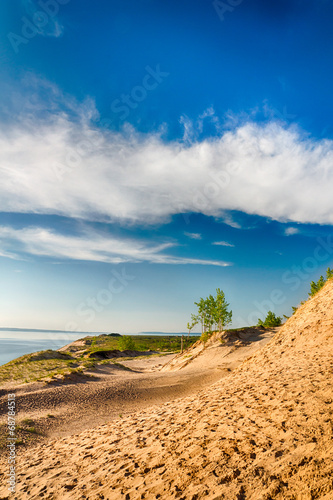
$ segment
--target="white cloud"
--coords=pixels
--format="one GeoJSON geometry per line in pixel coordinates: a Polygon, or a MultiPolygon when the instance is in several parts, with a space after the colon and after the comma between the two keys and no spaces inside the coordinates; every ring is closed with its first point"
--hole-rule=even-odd
{"type": "Polygon", "coordinates": [[[217,241],[212,243],[213,245],[222,246],[229,247],[233,247],[236,245],[227,242],[225,241],[217,241]]]}
{"type": "Polygon", "coordinates": [[[284,232],[286,236],[294,235],[299,233],[299,229],[294,227],[290,227],[286,228],[284,232]]]}
{"type": "Polygon", "coordinates": [[[203,239],[202,238],[202,235],[200,233],[196,233],[184,232],[184,235],[192,239],[199,240],[203,239]]]}
{"type": "Polygon", "coordinates": [[[177,141],[165,143],[158,133],[138,134],[128,125],[121,133],[94,127],[90,120],[97,115],[91,100],[80,106],[73,100],[55,93],[47,107],[36,98],[14,124],[0,127],[0,210],[7,212],[54,214],[99,221],[117,220],[122,223],[150,223],[165,222],[176,213],[195,212],[221,218],[232,209],[287,222],[333,224],[331,187],[333,183],[333,141],[309,139],[294,127],[284,128],[279,122],[260,125],[249,122],[210,140],[187,144],[177,141]]]}
{"type": "Polygon", "coordinates": [[[211,107],[203,112],[196,120],[192,120],[186,115],[181,116],[179,121],[182,125],[184,127],[183,140],[187,145],[191,144],[198,140],[201,134],[203,133],[205,124],[207,122],[212,125],[217,132],[222,129],[219,119],[215,114],[215,110],[211,107]]]}
{"type": "Polygon", "coordinates": [[[105,263],[146,262],[160,264],[186,264],[211,265],[224,267],[232,264],[221,261],[176,257],[164,252],[176,245],[172,243],[153,244],[133,239],[114,238],[108,234],[87,230],[78,235],[64,235],[48,229],[37,227],[30,227],[18,230],[8,226],[0,226],[0,243],[5,252],[0,255],[19,259],[22,253],[34,256],[41,256],[62,259],[107,262],[105,263]]]}

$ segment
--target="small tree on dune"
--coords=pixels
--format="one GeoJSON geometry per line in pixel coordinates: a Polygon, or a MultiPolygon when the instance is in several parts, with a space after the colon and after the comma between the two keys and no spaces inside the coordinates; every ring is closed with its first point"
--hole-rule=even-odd
{"type": "Polygon", "coordinates": [[[258,319],[258,326],[267,327],[276,327],[280,326],[282,322],[282,318],[275,315],[272,311],[268,311],[267,315],[264,321],[263,321],[260,319],[258,319]]]}
{"type": "Polygon", "coordinates": [[[333,270],[328,267],[326,271],[326,280],[322,275],[317,282],[313,281],[310,284],[310,291],[308,295],[312,297],[325,285],[326,281],[332,278],[333,278],[333,270]]]}
{"type": "Polygon", "coordinates": [[[188,337],[190,336],[190,333],[195,326],[197,325],[200,320],[200,319],[197,315],[191,314],[191,322],[189,322],[187,323],[188,337]]]}
{"type": "MultiPolygon", "coordinates": [[[[318,293],[320,289],[324,286],[327,281],[333,278],[333,269],[332,269],[328,267],[326,271],[326,280],[323,275],[322,277],[321,275],[318,281],[312,281],[310,284],[310,291],[308,294],[309,297],[312,297],[318,293]]],[[[292,306],[293,315],[297,310],[299,308],[297,307],[292,306]]],[[[302,301],[299,305],[303,305],[306,301],[302,301]]]]}
{"type": "Polygon", "coordinates": [[[201,329],[202,333],[204,333],[206,326],[206,322],[207,310],[206,303],[205,299],[201,298],[200,298],[199,302],[195,302],[194,304],[196,305],[198,309],[198,313],[197,315],[198,319],[201,324],[201,329]]]}
{"type": "Polygon", "coordinates": [[[206,338],[206,333],[209,333],[214,328],[220,332],[231,322],[232,316],[232,311],[229,311],[229,305],[226,300],[224,292],[219,287],[216,291],[216,296],[210,295],[205,299],[201,298],[199,301],[194,303],[198,309],[197,315],[191,315],[192,323],[188,323],[189,332],[191,326],[200,322],[202,336],[206,338]]]}
{"type": "Polygon", "coordinates": [[[214,318],[219,332],[221,332],[223,328],[231,323],[232,319],[232,311],[228,310],[229,305],[226,301],[225,295],[223,291],[218,288],[216,291],[217,293],[215,303],[215,316],[214,318]]]}

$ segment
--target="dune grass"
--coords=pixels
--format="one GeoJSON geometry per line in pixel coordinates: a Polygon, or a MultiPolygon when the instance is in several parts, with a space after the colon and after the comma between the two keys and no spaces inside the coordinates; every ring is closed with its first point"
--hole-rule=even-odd
{"type": "MultiPolygon", "coordinates": [[[[93,370],[99,365],[113,364],[118,368],[129,369],[118,362],[119,358],[103,360],[88,358],[91,353],[101,350],[119,350],[118,341],[120,337],[116,337],[105,335],[85,338],[86,349],[80,352],[62,352],[50,350],[40,351],[36,353],[24,355],[4,365],[0,366],[0,385],[7,382],[26,383],[37,381],[42,381],[49,382],[56,378],[60,380],[74,374],[81,375],[85,375],[87,371],[93,370]]],[[[155,351],[161,355],[167,352],[178,352],[180,349],[181,341],[180,337],[172,336],[163,336],[161,337],[144,335],[146,336],[131,336],[134,341],[136,351],[155,351]]],[[[194,343],[199,337],[192,336],[188,339],[184,339],[184,348],[194,343]]]]}
{"type": "Polygon", "coordinates": [[[78,373],[82,373],[84,370],[95,366],[95,362],[91,360],[73,358],[71,355],[50,350],[36,352],[22,356],[4,365],[0,366],[0,383],[13,382],[19,382],[26,383],[54,377],[60,375],[64,376],[68,374],[78,373]]]}
{"type": "MultiPolygon", "coordinates": [[[[140,351],[147,351],[149,350],[161,352],[178,352],[181,347],[181,336],[134,335],[128,335],[133,341],[135,350],[140,351]]],[[[94,351],[110,349],[110,350],[119,349],[119,337],[113,337],[105,335],[101,335],[92,338],[89,350],[94,351]]],[[[189,336],[191,337],[184,336],[184,347],[188,347],[198,340],[198,336],[189,336]]]]}
{"type": "MultiPolygon", "coordinates": [[[[18,421],[15,427],[15,445],[17,446],[29,444],[38,442],[44,435],[42,431],[36,427],[36,423],[30,418],[26,418],[18,421]]],[[[7,425],[1,422],[0,427],[0,450],[6,449],[8,442],[7,443],[8,430],[7,425]]]]}

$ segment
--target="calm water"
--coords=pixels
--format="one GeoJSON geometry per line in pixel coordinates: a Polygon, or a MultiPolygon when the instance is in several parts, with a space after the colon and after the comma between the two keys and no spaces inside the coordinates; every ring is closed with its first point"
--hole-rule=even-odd
{"type": "Polygon", "coordinates": [[[77,339],[87,335],[88,334],[76,333],[59,333],[35,331],[16,331],[4,330],[0,332],[0,366],[20,356],[42,350],[51,349],[55,350],[77,339]]]}
{"type": "MultiPolygon", "coordinates": [[[[0,330],[0,365],[2,365],[25,354],[29,354],[38,351],[49,349],[55,350],[80,338],[90,335],[96,335],[92,332],[88,333],[78,332],[50,332],[38,330],[0,330]]],[[[143,332],[138,335],[182,335],[179,333],[143,332]]]]}

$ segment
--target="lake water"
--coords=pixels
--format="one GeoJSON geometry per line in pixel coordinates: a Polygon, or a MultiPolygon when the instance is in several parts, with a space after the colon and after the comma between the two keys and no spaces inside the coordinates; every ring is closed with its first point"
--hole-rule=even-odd
{"type": "MultiPolygon", "coordinates": [[[[55,350],[80,338],[90,335],[92,336],[101,334],[100,332],[96,333],[92,332],[88,333],[80,332],[61,332],[34,330],[10,330],[0,329],[0,366],[25,354],[29,354],[38,351],[49,349],[55,350]]],[[[181,335],[181,333],[143,332],[137,335],[181,335]]]]}
{"type": "Polygon", "coordinates": [[[18,330],[13,331],[9,330],[2,330],[0,333],[0,366],[12,360],[25,354],[29,354],[38,351],[49,349],[55,350],[71,342],[87,335],[88,334],[76,333],[49,332],[26,330],[28,331],[18,330]]]}

